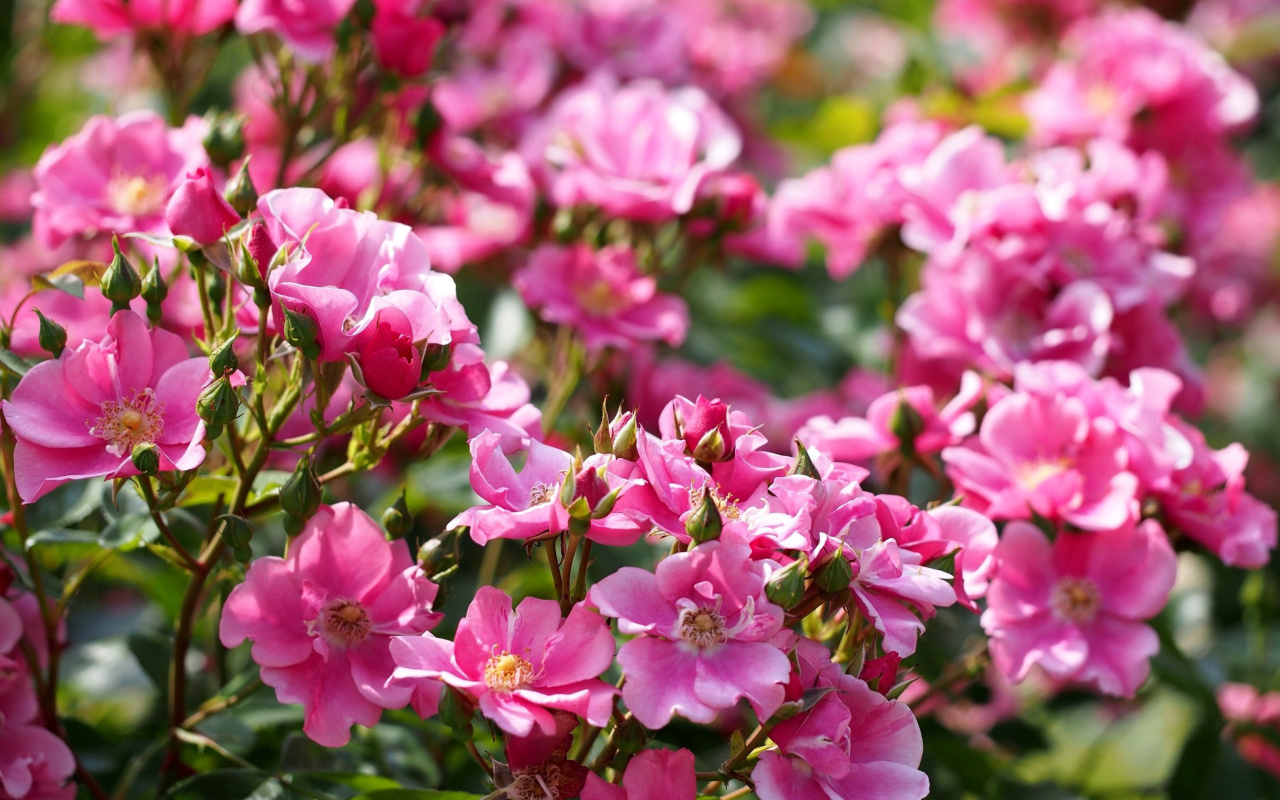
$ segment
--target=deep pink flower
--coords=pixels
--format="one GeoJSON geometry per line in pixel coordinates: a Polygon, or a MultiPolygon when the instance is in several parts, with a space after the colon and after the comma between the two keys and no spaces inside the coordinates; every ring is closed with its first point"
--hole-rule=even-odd
{"type": "Polygon", "coordinates": [[[422,380],[422,353],[412,340],[412,325],[406,315],[398,308],[389,306],[376,313],[372,322],[357,338],[356,349],[361,372],[366,386],[376,394],[389,400],[399,400],[412,392],[422,380]]]}
{"type": "Polygon", "coordinates": [[[1051,520],[1064,521],[1093,531],[1117,528],[1136,517],[1138,478],[1128,470],[1127,438],[1111,417],[1092,417],[1081,399],[1062,395],[1040,396],[1016,393],[995,404],[986,414],[975,442],[943,450],[943,458],[959,492],[965,493],[965,504],[995,519],[1029,518],[1033,512],[1051,520]]]}
{"type": "Polygon", "coordinates": [[[722,533],[721,539],[664,558],[654,573],[626,566],[594,586],[587,599],[607,616],[618,618],[620,632],[637,636],[619,649],[618,661],[626,678],[622,696],[635,717],[649,729],[662,728],[677,714],[695,722],[710,723],[719,711],[747,698],[761,719],[769,718],[782,702],[790,668],[786,656],[771,640],[783,623],[783,610],[767,600],[764,590],[769,568],[751,559],[751,547],[722,533]]]}
{"type": "MultiPolygon", "coordinates": [[[[290,546],[286,558],[266,557],[253,561],[243,583],[233,589],[224,606],[219,638],[226,647],[237,647],[247,639],[253,640],[252,657],[261,667],[262,682],[275,688],[280,703],[302,703],[306,714],[304,733],[326,747],[346,745],[353,722],[368,727],[377,723],[383,708],[400,708],[411,702],[415,687],[387,684],[395,666],[388,649],[394,636],[420,634],[437,623],[442,615],[429,610],[438,590],[414,563],[404,539],[388,542],[381,527],[372,518],[347,502],[322,507],[290,546]]],[[[427,693],[427,702],[415,702],[416,708],[433,712],[436,694],[427,693]]]]}
{"type": "Polygon", "coordinates": [[[39,242],[52,250],[73,236],[134,232],[169,233],[164,217],[168,200],[187,174],[208,163],[202,144],[208,123],[193,116],[180,128],[172,129],[153,111],[134,111],[117,118],[98,116],[90,118],[79,132],[43,153],[34,170],[37,188],[31,199],[35,210],[33,232],[39,242]]]}
{"type": "Polygon", "coordinates": [[[322,62],[336,50],[335,29],[355,4],[355,0],[304,0],[298,3],[285,0],[243,0],[235,16],[236,29],[244,35],[265,32],[275,33],[289,45],[300,59],[309,62],[322,62]]]}
{"type": "Polygon", "coordinates": [[[411,323],[410,341],[444,345],[476,342],[475,330],[456,297],[453,281],[449,276],[431,271],[425,247],[406,225],[380,220],[372,213],[342,208],[319,189],[294,188],[269,192],[260,198],[258,206],[272,240],[277,246],[291,248],[288,260],[268,276],[272,297],[280,307],[273,310],[278,330],[283,307],[311,317],[319,327],[320,360],[340,360],[355,347],[358,335],[372,323],[379,309],[397,307],[411,323]]]}
{"type": "Polygon", "coordinates": [[[585,787],[582,793],[582,800],[689,800],[695,800],[698,793],[694,754],[688,750],[647,749],[637,754],[627,763],[620,786],[605,781],[594,773],[587,773],[585,787]]]}
{"type": "Polygon", "coordinates": [[[1192,458],[1189,464],[1173,473],[1168,488],[1156,494],[1170,522],[1231,566],[1248,569],[1257,569],[1265,566],[1277,544],[1277,515],[1275,509],[1244,491],[1243,471],[1250,455],[1240,444],[1232,444],[1220,450],[1210,448],[1199,430],[1184,423],[1177,427],[1192,447],[1192,458]]]}
{"type": "Polygon", "coordinates": [[[198,394],[212,377],[206,357],[190,358],[181,337],[159,329],[148,329],[145,319],[127,309],[112,316],[105,338],[99,342],[84,342],[74,350],[65,350],[59,359],[38,364],[24,376],[3,408],[5,420],[16,436],[15,478],[20,495],[27,504],[67,481],[93,477],[125,477],[138,474],[131,461],[132,448],[141,443],[157,445],[161,470],[186,470],[198,466],[206,456],[202,441],[206,427],[195,411],[198,394]]]}
{"type": "Polygon", "coordinates": [[[1085,683],[1108,695],[1132,696],[1150,673],[1148,660],[1160,647],[1155,632],[1141,621],[1156,615],[1165,606],[1176,574],[1176,557],[1161,526],[1153,520],[1115,530],[1083,533],[1059,532],[1052,544],[1036,526],[1018,520],[1007,525],[996,551],[1000,569],[987,594],[988,609],[981,617],[995,663],[1010,680],[1021,681],[1037,665],[1056,678],[1085,683]]]}
{"type": "Polygon", "coordinates": [[[808,711],[777,724],[769,734],[776,747],[763,753],[752,774],[760,800],[922,800],[929,792],[928,777],[918,769],[923,751],[921,733],[909,706],[887,699],[858,678],[844,673],[840,666],[831,662],[829,653],[822,644],[803,638],[796,644],[801,688],[830,690],[808,711]]]}
{"type": "Polygon", "coordinates": [[[499,589],[487,586],[479,588],[464,620],[460,622],[453,643],[430,635],[397,637],[391,646],[396,665],[392,685],[418,685],[442,682],[465,693],[477,702],[481,713],[509,734],[526,736],[536,729],[551,736],[558,730],[553,708],[584,717],[591,725],[603,726],[608,722],[617,690],[597,677],[612,664],[615,644],[604,618],[578,603],[563,620],[557,602],[526,597],[513,612],[511,598],[499,589]]]}
{"type": "Polygon", "coordinates": [[[537,727],[526,737],[506,736],[505,743],[507,765],[511,773],[511,781],[507,788],[508,798],[572,798],[581,795],[589,771],[581,763],[568,759],[568,753],[574,742],[573,731],[579,726],[578,716],[555,710],[556,730],[550,735],[545,734],[537,727]]]}
{"type": "Polygon", "coordinates": [[[657,292],[657,280],[638,271],[634,251],[618,244],[595,252],[584,243],[569,247],[545,245],[534,251],[525,267],[513,276],[514,285],[528,305],[537,310],[541,318],[552,323],[572,326],[580,332],[589,351],[598,351],[606,347],[633,348],[638,342],[662,341],[674,347],[682,343],[689,324],[687,307],[681,297],[657,292]]]}
{"type": "Polygon", "coordinates": [[[202,35],[215,30],[231,20],[236,14],[237,0],[57,0],[50,12],[50,19],[57,23],[82,25],[93,31],[98,38],[103,39],[145,31],[158,31],[183,34],[202,35]]]}
{"type": "Polygon", "coordinates": [[[375,3],[376,11],[371,24],[371,30],[375,55],[382,66],[404,77],[412,78],[420,76],[431,67],[436,45],[445,33],[445,26],[438,19],[422,13],[423,7],[429,5],[418,0],[383,0],[375,3]]]}
{"type": "Polygon", "coordinates": [[[220,240],[229,229],[240,221],[240,217],[214,186],[212,176],[207,167],[201,167],[188,174],[169,199],[165,212],[165,220],[174,236],[187,236],[199,244],[206,245],[220,240]]]}
{"type": "Polygon", "coordinates": [[[669,90],[652,81],[637,81],[621,86],[608,76],[598,74],[561,94],[545,117],[528,133],[520,149],[555,204],[564,207],[582,204],[595,205],[614,216],[643,221],[665,221],[690,211],[701,183],[730,166],[739,156],[743,142],[734,124],[702,91],[695,88],[669,90]]]}

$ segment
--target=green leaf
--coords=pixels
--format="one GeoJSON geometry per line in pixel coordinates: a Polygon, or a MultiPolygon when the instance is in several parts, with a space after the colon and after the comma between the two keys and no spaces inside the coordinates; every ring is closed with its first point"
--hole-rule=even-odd
{"type": "Polygon", "coordinates": [[[99,535],[94,532],[63,528],[53,528],[39,531],[29,537],[26,543],[28,548],[41,544],[99,544],[99,535]]]}
{"type": "Polygon", "coordinates": [[[292,773],[291,777],[296,780],[305,779],[309,781],[327,782],[348,787],[367,794],[381,791],[398,790],[403,788],[400,783],[390,778],[365,773],[347,772],[308,771],[292,773]]]}
{"type": "Polygon", "coordinates": [[[10,350],[0,348],[0,365],[10,372],[20,377],[24,376],[33,365],[10,350]]]}
{"type": "Polygon", "coordinates": [[[192,777],[177,784],[163,796],[164,800],[273,800],[285,796],[285,790],[279,781],[263,771],[247,769],[220,769],[192,777]]]}
{"type": "Polygon", "coordinates": [[[178,503],[181,506],[188,506],[210,504],[214,503],[219,496],[230,497],[234,495],[238,483],[237,479],[227,476],[204,475],[196,478],[189,484],[178,503]]]}

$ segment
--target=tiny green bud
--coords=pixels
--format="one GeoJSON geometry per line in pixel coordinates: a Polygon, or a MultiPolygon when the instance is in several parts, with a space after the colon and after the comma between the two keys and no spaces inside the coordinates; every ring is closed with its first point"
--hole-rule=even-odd
{"type": "Polygon", "coordinates": [[[427,100],[421,107],[415,121],[415,129],[419,147],[425,148],[443,125],[443,119],[439,112],[431,102],[427,100]]]}
{"type": "Polygon", "coordinates": [[[302,520],[310,518],[320,507],[322,496],[322,488],[313,469],[310,456],[304,456],[298,463],[293,473],[280,490],[280,503],[283,510],[289,515],[302,520]]]}
{"type": "Polygon", "coordinates": [[[238,358],[235,352],[236,337],[233,336],[214,348],[209,359],[210,367],[214,375],[220,377],[237,369],[239,365],[238,358]]]}
{"type": "Polygon", "coordinates": [[[151,267],[143,277],[142,282],[141,295],[147,304],[147,317],[153,323],[158,322],[162,315],[161,303],[168,297],[168,286],[164,279],[157,257],[151,267]]]}
{"type": "Polygon", "coordinates": [[[243,155],[245,147],[243,132],[244,118],[238,114],[218,114],[210,122],[209,129],[204,139],[204,148],[210,159],[216,166],[226,169],[232,162],[243,155]]]}
{"type": "Polygon", "coordinates": [[[722,531],[723,523],[710,491],[704,488],[699,505],[685,522],[685,531],[695,543],[702,543],[718,539],[722,531]]]}
{"type": "Polygon", "coordinates": [[[902,451],[909,454],[914,451],[914,443],[919,434],[924,431],[925,422],[921,414],[907,402],[905,396],[900,393],[897,404],[890,420],[889,427],[891,432],[898,438],[902,451]]]}
{"type": "Polygon", "coordinates": [[[786,610],[790,610],[796,607],[803,601],[805,594],[805,583],[808,566],[807,558],[802,554],[798,559],[772,575],[766,587],[766,595],[770,601],[786,610]]]}
{"type": "Polygon", "coordinates": [[[632,461],[638,460],[637,435],[637,424],[636,417],[633,411],[625,422],[616,431],[613,436],[612,449],[613,454],[619,458],[632,461]]]}
{"type": "Polygon", "coordinates": [[[36,308],[35,312],[39,319],[39,327],[38,340],[40,347],[56,358],[60,356],[65,348],[67,339],[67,332],[60,324],[46,317],[36,308]]]}
{"type": "Polygon", "coordinates": [[[834,555],[825,560],[816,570],[814,574],[814,583],[824,591],[833,594],[840,592],[848,588],[852,580],[852,571],[849,561],[843,556],[843,544],[834,555]]]}
{"type": "Polygon", "coordinates": [[[707,463],[713,463],[725,460],[728,448],[718,426],[713,428],[703,435],[692,452],[693,457],[700,462],[707,463]]]}
{"type": "Polygon", "coordinates": [[[413,529],[413,518],[408,509],[405,496],[403,491],[393,504],[386,509],[382,516],[382,524],[390,536],[395,539],[402,538],[413,529]]]}
{"type": "Polygon", "coordinates": [[[216,437],[224,426],[233,422],[237,416],[240,400],[238,393],[226,376],[217,378],[202,391],[197,400],[197,413],[208,425],[211,437],[216,437]]]}
{"type": "Polygon", "coordinates": [[[286,307],[283,311],[284,315],[283,333],[287,342],[298,349],[308,358],[317,358],[321,349],[318,343],[319,327],[315,320],[306,313],[292,310],[286,307]]]}
{"type": "Polygon", "coordinates": [[[618,752],[625,755],[634,755],[644,749],[648,738],[643,725],[633,717],[629,717],[621,725],[616,728],[611,741],[616,744],[618,752]]]}
{"type": "Polygon", "coordinates": [[[815,479],[820,479],[820,475],[809,453],[801,441],[797,437],[794,441],[797,451],[796,457],[787,475],[803,475],[815,479]]]}
{"type": "Polygon", "coordinates": [[[423,347],[421,378],[425,382],[430,374],[447,368],[452,355],[452,346],[447,344],[433,344],[429,343],[423,347]]]}
{"type": "Polygon", "coordinates": [[[114,255],[110,264],[102,276],[100,287],[104,296],[113,303],[113,313],[127,308],[130,301],[139,296],[141,289],[141,281],[137,272],[122,252],[117,237],[113,235],[112,244],[114,255]]]}
{"type": "Polygon", "coordinates": [[[160,456],[157,446],[151,443],[139,443],[132,448],[131,459],[134,467],[143,475],[153,475],[158,471],[160,464],[160,456]]]}
{"type": "Polygon", "coordinates": [[[250,159],[246,157],[241,163],[237,173],[228,181],[223,196],[240,217],[247,217],[256,207],[259,195],[248,170],[250,159]]]}
{"type": "Polygon", "coordinates": [[[423,543],[418,552],[418,560],[424,573],[429,576],[436,575],[457,562],[459,554],[458,549],[458,533],[460,529],[449,529],[423,543]]]}
{"type": "Polygon", "coordinates": [[[607,399],[606,404],[602,409],[602,416],[600,424],[593,433],[593,443],[594,451],[598,454],[612,455],[613,451],[612,437],[610,433],[609,417],[607,413],[607,399]]]}
{"type": "Polygon", "coordinates": [[[237,515],[225,514],[217,517],[224,522],[223,537],[226,542],[233,547],[239,547],[248,545],[252,539],[253,529],[246,519],[237,515]]]}

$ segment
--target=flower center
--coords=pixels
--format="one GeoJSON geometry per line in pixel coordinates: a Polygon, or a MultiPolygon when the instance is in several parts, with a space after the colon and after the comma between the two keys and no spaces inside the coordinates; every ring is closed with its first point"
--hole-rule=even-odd
{"type": "Polygon", "coordinates": [[[163,413],[165,404],[157,399],[151,387],[136,392],[130,397],[104,402],[101,406],[102,415],[88,425],[90,434],[107,440],[107,451],[113,456],[122,457],[130,454],[135,446],[143,443],[154,444],[164,431],[163,413]]]}
{"type": "Polygon", "coordinates": [[[559,789],[560,773],[559,765],[547,764],[540,767],[532,767],[515,771],[512,782],[506,789],[507,800],[562,800],[559,789]]]}
{"type": "Polygon", "coordinates": [[[163,176],[155,175],[149,177],[140,175],[115,175],[108,183],[106,191],[108,204],[116,213],[136,217],[154,216],[163,212],[168,199],[168,182],[163,176]]]}
{"type": "Polygon", "coordinates": [[[1014,470],[1014,477],[1017,484],[1026,491],[1033,491],[1046,481],[1060,474],[1070,468],[1071,462],[1063,457],[1054,459],[1043,459],[1018,465],[1014,470]]]}
{"type": "Polygon", "coordinates": [[[695,486],[691,484],[688,490],[688,494],[690,505],[695,508],[701,503],[703,488],[707,490],[710,498],[716,507],[722,518],[730,520],[738,520],[742,517],[742,513],[737,504],[736,498],[730,493],[721,495],[719,485],[709,483],[702,487],[695,486]]]}
{"type": "Polygon", "coordinates": [[[532,665],[528,660],[506,651],[491,656],[484,667],[484,678],[488,687],[493,690],[510,692],[529,682],[534,677],[534,670],[532,665]]]}
{"type": "Polygon", "coordinates": [[[1091,580],[1084,578],[1068,577],[1060,580],[1055,586],[1052,593],[1051,602],[1054,611],[1060,619],[1077,624],[1090,622],[1095,618],[1101,602],[1099,590],[1091,580]]]}
{"type": "Polygon", "coordinates": [[[367,612],[361,603],[352,600],[339,598],[328,603],[322,613],[323,626],[331,642],[353,645],[360,643],[368,636],[371,626],[367,612]]]}
{"type": "Polygon", "coordinates": [[[534,484],[530,491],[529,500],[530,507],[539,506],[551,502],[555,495],[557,488],[541,482],[534,484]]]}
{"type": "Polygon", "coordinates": [[[608,316],[627,306],[627,300],[616,287],[603,280],[597,280],[583,286],[575,287],[574,292],[575,299],[582,308],[589,313],[596,316],[608,316]]]}
{"type": "Polygon", "coordinates": [[[703,606],[703,607],[681,609],[679,619],[679,634],[682,639],[702,649],[725,642],[727,638],[726,627],[726,619],[712,608],[703,606]]]}

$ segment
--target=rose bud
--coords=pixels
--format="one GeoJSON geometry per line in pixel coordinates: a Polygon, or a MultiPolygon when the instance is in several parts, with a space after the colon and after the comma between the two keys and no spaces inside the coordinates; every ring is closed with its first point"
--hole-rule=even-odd
{"type": "Polygon", "coordinates": [[[186,236],[203,246],[218,241],[228,229],[240,221],[240,217],[231,206],[215,188],[209,170],[203,166],[187,175],[183,182],[179,185],[166,207],[165,219],[174,236],[186,236]]]}
{"type": "Polygon", "coordinates": [[[734,442],[727,418],[729,409],[727,405],[718,399],[708,400],[700,394],[688,419],[682,421],[682,436],[690,453],[699,461],[711,463],[730,460],[734,453],[734,442]]]}
{"type": "Polygon", "coordinates": [[[420,382],[422,373],[422,355],[411,339],[412,327],[408,317],[399,309],[388,307],[378,312],[372,324],[365,330],[357,347],[359,362],[365,385],[370,391],[389,400],[398,400],[413,392],[420,382]]]}
{"type": "Polygon", "coordinates": [[[445,25],[433,17],[416,18],[380,9],[372,20],[371,31],[373,35],[374,53],[379,63],[388,70],[406,78],[413,78],[423,74],[431,67],[437,43],[445,34],[445,25]]]}

